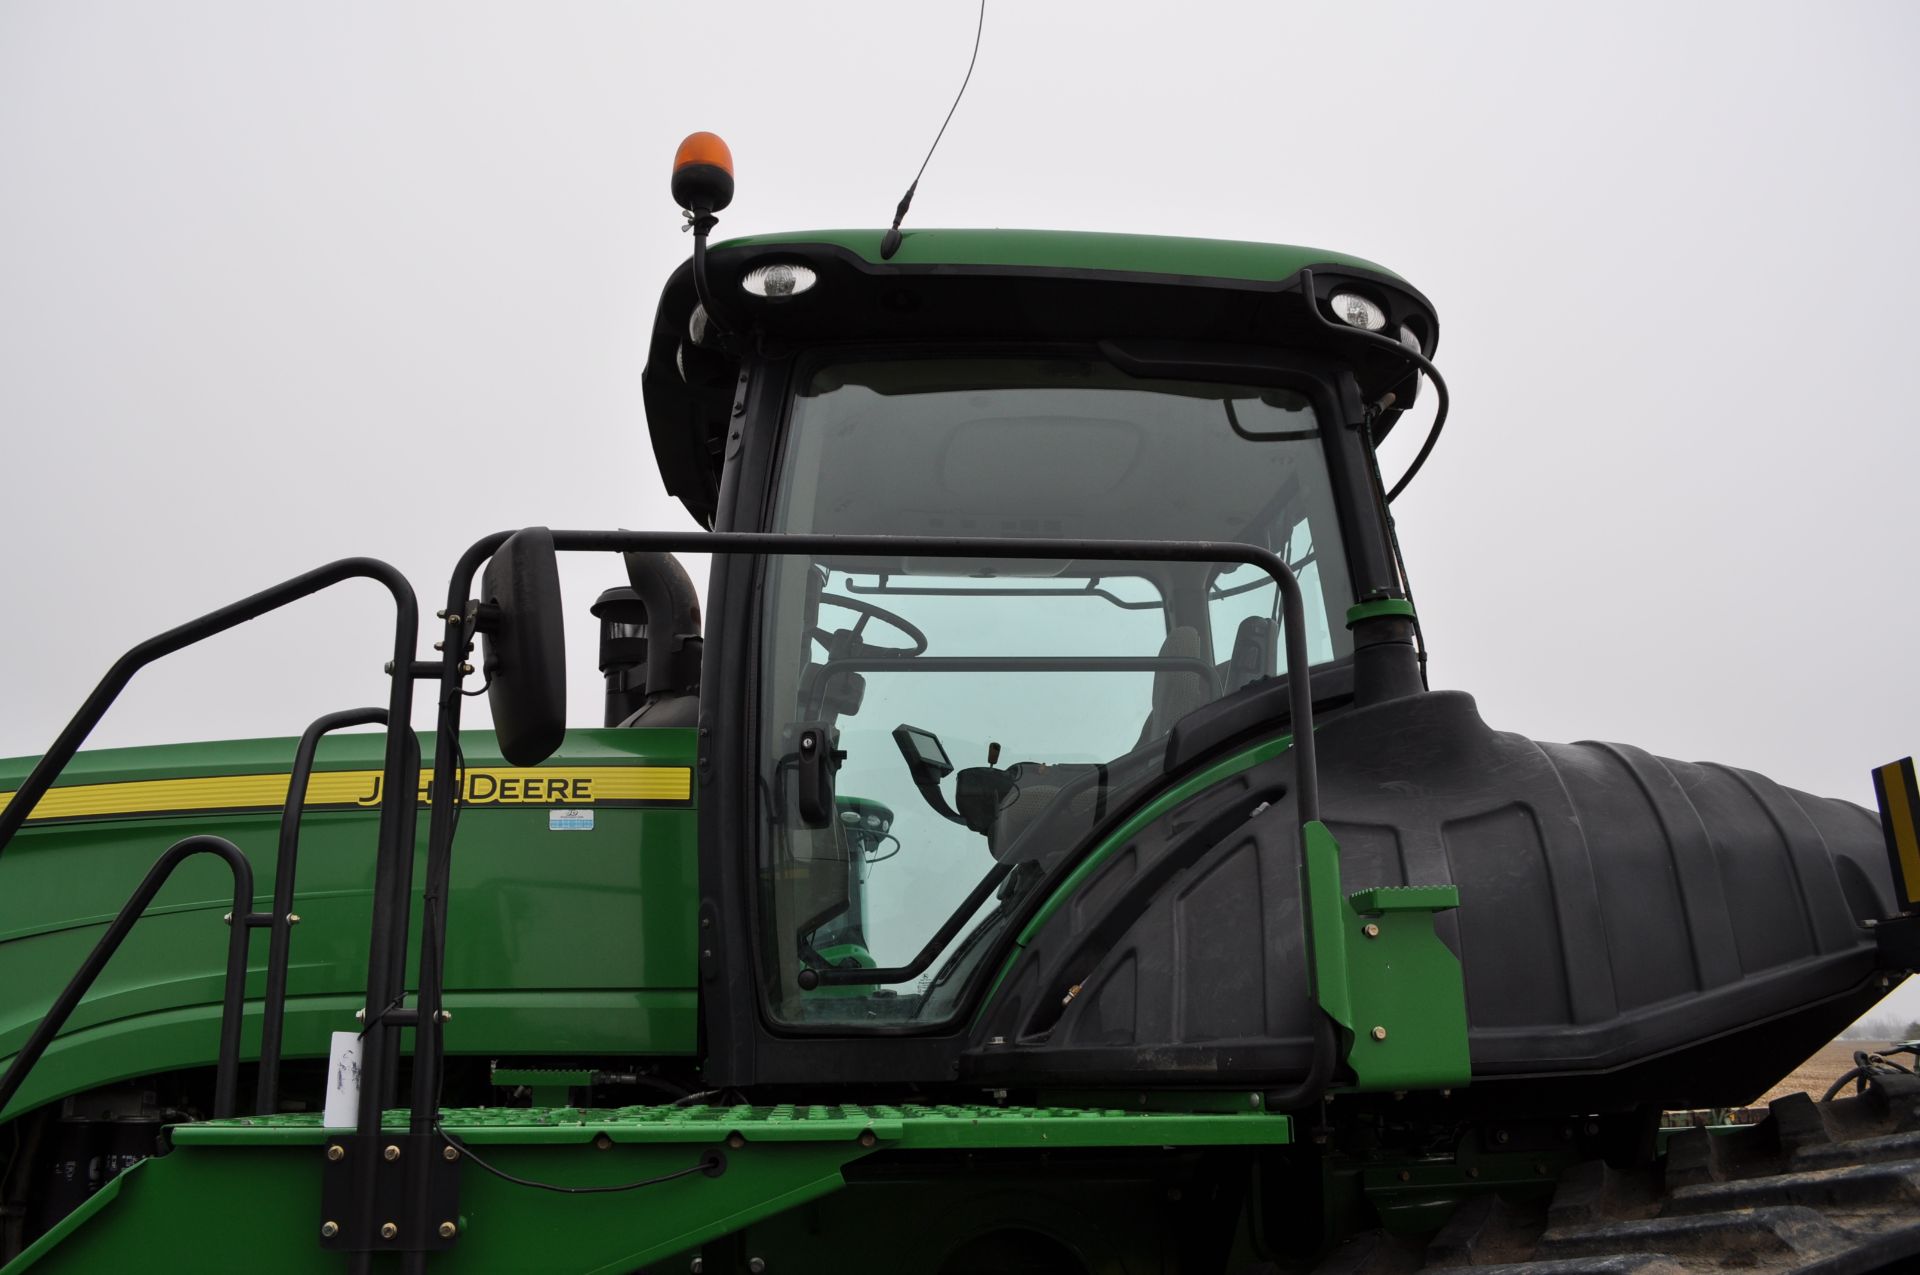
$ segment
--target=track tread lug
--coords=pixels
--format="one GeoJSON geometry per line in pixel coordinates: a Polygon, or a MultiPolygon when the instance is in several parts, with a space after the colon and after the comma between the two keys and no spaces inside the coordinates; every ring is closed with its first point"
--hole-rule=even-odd
{"type": "Polygon", "coordinates": [[[1920,1207],[1920,1164],[1908,1162],[1858,1164],[1735,1181],[1702,1184],[1675,1189],[1665,1211],[1668,1216],[1690,1216],[1737,1209],[1757,1209],[1776,1206],[1801,1206],[1818,1209],[1845,1209],[1890,1204],[1920,1207]]]}

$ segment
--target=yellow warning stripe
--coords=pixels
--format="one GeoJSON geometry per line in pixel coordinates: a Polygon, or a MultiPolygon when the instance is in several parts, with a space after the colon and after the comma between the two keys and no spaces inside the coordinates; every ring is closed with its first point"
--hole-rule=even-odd
{"type": "Polygon", "coordinates": [[[1910,900],[1920,899],[1920,830],[1916,830],[1915,813],[1909,802],[1905,774],[1906,762],[1895,762],[1879,768],[1887,822],[1897,853],[1896,858],[1903,881],[1905,898],[1910,900]]]}
{"type": "MultiPolygon", "coordinates": [[[[38,820],[211,811],[278,810],[285,806],[291,775],[276,773],[73,785],[53,788],[39,802],[29,820],[38,820]]],[[[464,801],[469,805],[589,806],[636,802],[685,802],[691,799],[691,773],[688,767],[603,766],[538,768],[470,767],[465,770],[464,801]]],[[[308,807],[378,808],[381,770],[317,771],[311,776],[305,803],[308,807]]],[[[433,772],[423,769],[418,776],[419,800],[426,802],[433,772]]],[[[0,810],[10,802],[15,793],[0,793],[0,810]]]]}

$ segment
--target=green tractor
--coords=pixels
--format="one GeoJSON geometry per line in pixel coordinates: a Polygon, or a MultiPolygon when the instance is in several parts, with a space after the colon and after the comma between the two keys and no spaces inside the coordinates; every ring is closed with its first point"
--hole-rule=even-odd
{"type": "Polygon", "coordinates": [[[1253,243],[1024,231],[820,232],[707,242],[734,185],[723,145],[696,134],[673,175],[694,247],[660,297],[644,389],[655,457],[703,534],[527,529],[483,537],[460,559],[426,638],[408,582],[372,559],[334,562],[155,637],[120,660],[43,758],[0,763],[0,1250],[6,1271],[1044,1272],[1518,1271],[1903,1270],[1920,1261],[1920,1084],[1897,1055],[1872,1055],[1824,1102],[1801,1094],[1731,1125],[1664,1128],[1663,1113],[1748,1105],[1919,963],[1920,805],[1910,764],[1882,769],[1882,817],[1726,767],[1672,762],[1620,744],[1541,744],[1486,726],[1467,694],[1433,690],[1392,522],[1376,449],[1422,392],[1438,399],[1423,461],[1446,415],[1433,306],[1399,276],[1351,256],[1253,243]],[[328,587],[365,578],[390,591],[396,623],[381,705],[329,714],[294,738],[80,752],[91,725],[145,663],[328,587]],[[564,621],[598,623],[603,724],[565,722],[564,621]],[[596,553],[627,580],[576,611],[561,601],[556,556],[596,553]],[[677,553],[712,554],[706,619],[677,553]],[[464,699],[485,691],[494,729],[462,732],[464,699]],[[405,730],[419,693],[437,708],[431,734],[405,730]]]}

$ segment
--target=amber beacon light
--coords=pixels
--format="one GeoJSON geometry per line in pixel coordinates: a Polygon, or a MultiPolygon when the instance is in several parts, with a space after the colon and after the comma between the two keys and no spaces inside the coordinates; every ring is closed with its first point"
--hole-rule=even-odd
{"type": "Polygon", "coordinates": [[[674,198],[680,207],[696,214],[713,214],[727,207],[734,194],[733,160],[727,144],[715,133],[700,131],[689,135],[680,143],[674,158],[671,189],[674,198]]]}

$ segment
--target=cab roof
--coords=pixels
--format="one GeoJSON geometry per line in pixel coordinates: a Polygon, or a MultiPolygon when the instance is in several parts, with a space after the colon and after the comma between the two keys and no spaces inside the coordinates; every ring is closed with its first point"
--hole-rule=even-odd
{"type": "Polygon", "coordinates": [[[882,229],[841,229],[746,236],[726,240],[715,248],[766,248],[787,245],[831,245],[847,250],[872,265],[1036,268],[1123,274],[1147,274],[1267,282],[1287,279],[1307,267],[1344,266],[1404,282],[1399,275],[1363,258],[1310,247],[1229,240],[1115,233],[1020,229],[941,229],[903,230],[901,247],[889,261],[881,258],[882,229]]]}
{"type": "MultiPolygon", "coordinates": [[[[1431,357],[1439,334],[1432,305],[1402,277],[1362,258],[1304,246],[1150,235],[1018,229],[921,229],[904,231],[898,252],[882,257],[882,229],[837,229],[744,236],[713,244],[706,258],[711,292],[732,335],[694,337],[697,295],[689,261],[669,277],[656,312],[643,388],[654,453],[665,485],[701,523],[711,525],[743,361],[774,359],[826,344],[949,347],[1013,342],[1095,346],[1110,342],[1172,342],[1230,359],[1282,349],[1329,354],[1350,366],[1362,392],[1376,394],[1405,380],[1409,367],[1392,340],[1355,346],[1332,316],[1331,296],[1342,290],[1362,294],[1383,310],[1386,330],[1431,357]],[[802,291],[777,297],[747,295],[742,283],[753,270],[777,264],[805,265],[814,282],[802,291]]],[[[1375,419],[1374,437],[1385,437],[1405,403],[1375,419]]]]}

